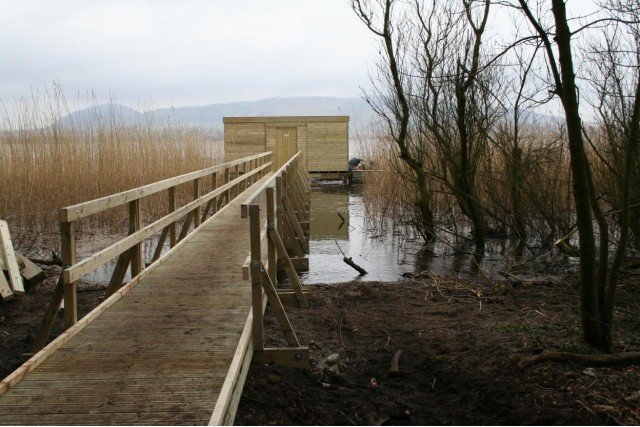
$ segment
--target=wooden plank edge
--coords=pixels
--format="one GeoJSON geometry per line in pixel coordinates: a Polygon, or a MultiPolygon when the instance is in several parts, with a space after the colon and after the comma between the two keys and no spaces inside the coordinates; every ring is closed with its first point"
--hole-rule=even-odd
{"type": "MultiPolygon", "coordinates": [[[[253,356],[253,309],[250,309],[237,347],[228,372],[217,399],[216,404],[208,425],[233,425],[238,405],[246,378],[253,356]]],[[[265,292],[263,290],[263,313],[266,307],[267,301],[265,292]]]]}
{"type": "MultiPolygon", "coordinates": [[[[196,235],[198,231],[194,231],[168,251],[167,254],[150,265],[131,281],[125,285],[91,311],[85,316],[24,363],[0,382],[0,397],[12,388],[30,372],[34,370],[59,348],[67,342],[74,336],[91,323],[105,311],[125,295],[145,277],[172,256],[179,249],[188,242],[196,235]]],[[[233,203],[229,203],[223,207],[203,223],[199,229],[203,229],[202,225],[206,224],[216,218],[220,214],[233,205],[233,203]]]]}

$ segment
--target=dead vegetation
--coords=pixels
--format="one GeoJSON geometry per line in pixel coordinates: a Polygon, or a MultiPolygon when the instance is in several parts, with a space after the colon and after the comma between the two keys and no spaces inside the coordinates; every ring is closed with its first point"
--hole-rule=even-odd
{"type": "MultiPolygon", "coordinates": [[[[223,148],[219,136],[211,130],[187,127],[176,124],[156,123],[152,120],[138,120],[133,124],[125,120],[122,112],[114,102],[107,104],[82,123],[60,121],[70,110],[60,88],[54,85],[52,92],[36,94],[33,99],[24,102],[16,115],[10,117],[7,112],[1,119],[4,128],[0,134],[0,217],[8,221],[19,246],[32,248],[34,237],[57,229],[57,210],[62,207],[104,196],[217,164],[222,161],[223,148]]],[[[126,220],[126,211],[113,210],[84,225],[84,231],[122,226],[126,220]]],[[[151,198],[142,208],[146,221],[151,220],[166,209],[166,200],[151,198]]],[[[48,246],[51,242],[39,240],[39,246],[48,246]]],[[[184,189],[187,198],[189,189],[184,189]]]]}

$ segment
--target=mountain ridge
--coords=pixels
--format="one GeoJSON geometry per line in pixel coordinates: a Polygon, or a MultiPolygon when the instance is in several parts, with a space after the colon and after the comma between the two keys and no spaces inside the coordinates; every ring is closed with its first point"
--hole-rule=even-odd
{"type": "Polygon", "coordinates": [[[156,123],[160,125],[178,125],[223,128],[222,118],[229,116],[291,116],[324,115],[328,116],[347,115],[351,117],[351,125],[357,127],[369,124],[374,118],[375,113],[363,99],[355,97],[348,98],[334,97],[306,96],[308,97],[275,97],[252,101],[239,101],[224,103],[215,103],[202,106],[192,106],[161,108],[143,112],[121,104],[102,104],[75,111],[57,121],[55,125],[62,127],[83,126],[92,126],[97,118],[104,123],[113,122],[126,125],[132,125],[138,123],[156,123]]]}

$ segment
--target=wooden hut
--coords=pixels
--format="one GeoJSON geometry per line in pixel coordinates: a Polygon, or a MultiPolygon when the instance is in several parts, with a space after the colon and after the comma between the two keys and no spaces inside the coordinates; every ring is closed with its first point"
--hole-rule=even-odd
{"type": "Polygon", "coordinates": [[[344,174],[348,173],[349,137],[348,125],[350,116],[276,116],[272,117],[223,117],[224,127],[225,153],[226,162],[266,151],[273,151],[277,168],[298,151],[302,150],[307,169],[310,173],[323,175],[344,174]]]}

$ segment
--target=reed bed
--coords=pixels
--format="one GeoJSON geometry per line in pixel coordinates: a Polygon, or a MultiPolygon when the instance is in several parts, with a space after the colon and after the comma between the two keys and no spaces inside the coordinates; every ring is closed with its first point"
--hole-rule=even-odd
{"type": "MultiPolygon", "coordinates": [[[[113,102],[96,110],[96,114],[79,124],[59,120],[70,113],[62,94],[57,92],[52,96],[25,102],[16,115],[2,117],[3,127],[0,140],[0,218],[7,220],[17,235],[30,236],[57,231],[57,210],[62,207],[97,198],[221,163],[223,159],[223,145],[220,131],[183,126],[178,124],[159,124],[150,119],[125,120],[118,105],[113,102]]],[[[120,229],[127,220],[126,209],[116,208],[103,214],[94,216],[79,224],[79,232],[96,232],[120,229]]],[[[167,199],[161,195],[146,198],[142,206],[144,221],[148,222],[167,213],[167,199]]],[[[182,204],[191,197],[190,188],[180,188],[177,195],[182,204]]],[[[210,183],[203,182],[206,191],[210,183]]]]}
{"type": "MultiPolygon", "coordinates": [[[[554,241],[570,232],[574,224],[574,212],[568,151],[561,131],[548,128],[530,129],[528,138],[523,146],[522,169],[518,172],[522,177],[520,194],[530,246],[551,247],[554,241]]],[[[365,160],[368,168],[365,174],[363,198],[369,223],[382,229],[390,224],[412,224],[412,206],[416,197],[414,187],[410,182],[413,178],[410,171],[399,158],[395,145],[383,132],[359,133],[354,144],[354,153],[365,160]]],[[[512,176],[508,166],[509,158],[501,147],[494,146],[488,149],[479,168],[478,179],[478,192],[492,235],[514,236],[514,211],[509,192],[512,176]]],[[[433,195],[432,206],[436,219],[436,227],[442,233],[462,241],[468,240],[472,228],[468,220],[460,211],[454,198],[437,177],[442,172],[436,160],[426,168],[434,173],[430,184],[433,195]]]]}

